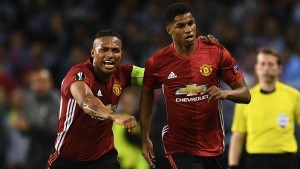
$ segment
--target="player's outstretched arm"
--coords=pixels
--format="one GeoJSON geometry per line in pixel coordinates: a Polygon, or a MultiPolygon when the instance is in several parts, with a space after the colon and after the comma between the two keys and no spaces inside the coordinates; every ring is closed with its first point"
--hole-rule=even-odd
{"type": "Polygon", "coordinates": [[[141,127],[141,131],[142,149],[142,153],[147,162],[154,168],[155,168],[155,158],[153,150],[153,145],[149,137],[152,110],[154,97],[154,91],[146,88],[143,88],[141,94],[140,103],[140,107],[141,127]]]}
{"type": "Polygon", "coordinates": [[[241,81],[237,83],[232,86],[229,86],[233,89],[231,90],[222,90],[219,88],[215,86],[212,86],[205,90],[202,94],[206,94],[209,96],[208,101],[209,102],[213,102],[219,99],[222,100],[227,99],[232,101],[236,103],[244,103],[248,104],[250,102],[251,98],[250,92],[249,91],[244,80],[241,80],[241,81]]]}
{"type": "Polygon", "coordinates": [[[106,119],[115,121],[117,124],[122,125],[122,126],[130,131],[135,127],[136,127],[136,121],[134,116],[123,115],[117,114],[112,110],[106,107],[98,98],[94,96],[90,88],[85,82],[81,81],[77,81],[71,84],[70,90],[72,95],[76,101],[84,111],[86,113],[93,117],[93,118],[106,119]]]}
{"type": "Polygon", "coordinates": [[[245,133],[235,132],[234,131],[231,137],[229,149],[228,161],[228,165],[230,169],[238,168],[240,158],[242,150],[246,135],[245,133]]]}

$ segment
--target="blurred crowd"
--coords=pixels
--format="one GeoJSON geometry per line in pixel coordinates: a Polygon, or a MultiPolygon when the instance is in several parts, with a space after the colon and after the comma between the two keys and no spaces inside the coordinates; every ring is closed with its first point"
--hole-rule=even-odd
{"type": "MultiPolygon", "coordinates": [[[[48,155],[55,137],[56,125],[52,121],[57,121],[59,109],[59,92],[61,81],[65,74],[72,65],[83,62],[90,57],[90,50],[93,36],[99,29],[112,28],[120,31],[123,39],[123,63],[130,63],[143,67],[146,59],[155,51],[172,42],[166,31],[163,15],[163,9],[174,0],[74,0],[0,0],[0,169],[21,169],[25,168],[36,169],[46,168],[45,166],[35,167],[29,165],[29,160],[33,160],[31,156],[43,157],[48,155]]],[[[252,87],[256,82],[253,69],[257,49],[261,47],[271,47],[279,52],[283,60],[283,72],[280,80],[300,90],[300,0],[181,0],[192,6],[198,27],[198,35],[212,34],[233,54],[245,76],[248,86],[252,87]]],[[[160,131],[165,119],[162,98],[158,96],[154,117],[157,124],[153,129],[153,140],[160,143],[160,131]]],[[[230,128],[232,120],[233,104],[225,100],[224,105],[224,118],[227,132],[230,136],[230,128]]],[[[136,109],[131,112],[137,114],[138,94],[139,88],[128,91],[134,93],[132,100],[136,109]]],[[[121,135],[129,140],[129,144],[140,145],[136,138],[125,134],[121,135]]],[[[162,147],[155,147],[156,152],[163,152],[162,147]]],[[[122,101],[118,107],[124,107],[122,101]]]]}

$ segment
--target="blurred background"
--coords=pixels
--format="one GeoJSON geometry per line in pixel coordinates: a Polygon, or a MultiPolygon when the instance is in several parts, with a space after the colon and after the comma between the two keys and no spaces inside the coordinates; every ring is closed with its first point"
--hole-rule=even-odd
{"type": "MultiPolygon", "coordinates": [[[[163,10],[166,6],[176,1],[169,0],[47,0],[0,0],[0,169],[42,169],[47,156],[54,142],[56,126],[52,121],[57,121],[59,105],[59,90],[62,79],[71,66],[86,61],[90,56],[90,50],[94,34],[101,29],[112,28],[121,32],[123,40],[123,63],[130,63],[143,67],[146,59],[154,52],[170,43],[171,39],[165,29],[165,23],[163,17],[163,10]],[[33,161],[41,166],[30,166],[33,161]]],[[[282,81],[300,90],[300,0],[181,0],[192,6],[197,25],[198,35],[212,34],[230,51],[237,61],[245,76],[247,84],[251,87],[257,82],[253,69],[257,47],[271,47],[279,52],[283,60],[283,72],[281,77],[282,81]]],[[[161,129],[166,119],[162,93],[158,89],[156,99],[151,136],[155,145],[158,168],[164,168],[167,163],[163,157],[163,149],[161,145],[161,129]]],[[[139,169],[148,168],[140,157],[140,143],[137,132],[130,135],[117,131],[119,138],[124,140],[117,143],[119,147],[131,145],[137,149],[129,155],[124,155],[121,160],[127,163],[122,165],[124,169],[139,169]],[[132,158],[138,161],[130,162],[132,158]]],[[[118,111],[138,115],[139,88],[134,88],[127,91],[128,99],[121,100],[118,111]]],[[[226,145],[229,141],[234,104],[228,101],[224,101],[224,116],[226,132],[226,145]]],[[[226,153],[225,155],[224,166],[226,165],[226,153]]]]}

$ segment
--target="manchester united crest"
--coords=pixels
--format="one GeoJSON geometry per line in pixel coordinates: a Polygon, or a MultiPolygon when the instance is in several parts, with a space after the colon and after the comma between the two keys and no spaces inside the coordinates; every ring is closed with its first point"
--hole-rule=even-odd
{"type": "Polygon", "coordinates": [[[200,68],[200,73],[204,76],[208,76],[212,73],[212,69],[213,70],[211,65],[207,64],[203,64],[200,68]]]}
{"type": "Polygon", "coordinates": [[[113,93],[117,96],[119,96],[120,95],[122,91],[122,87],[118,84],[114,84],[113,87],[113,93]]]}

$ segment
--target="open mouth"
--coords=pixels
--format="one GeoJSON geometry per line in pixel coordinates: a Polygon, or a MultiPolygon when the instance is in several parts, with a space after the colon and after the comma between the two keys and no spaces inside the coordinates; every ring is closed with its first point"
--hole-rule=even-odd
{"type": "Polygon", "coordinates": [[[194,40],[194,36],[193,35],[189,35],[184,38],[188,41],[190,41],[194,40]]]}
{"type": "Polygon", "coordinates": [[[114,66],[115,62],[111,60],[105,60],[104,62],[103,60],[104,67],[108,69],[110,69],[114,68],[114,66]]]}

